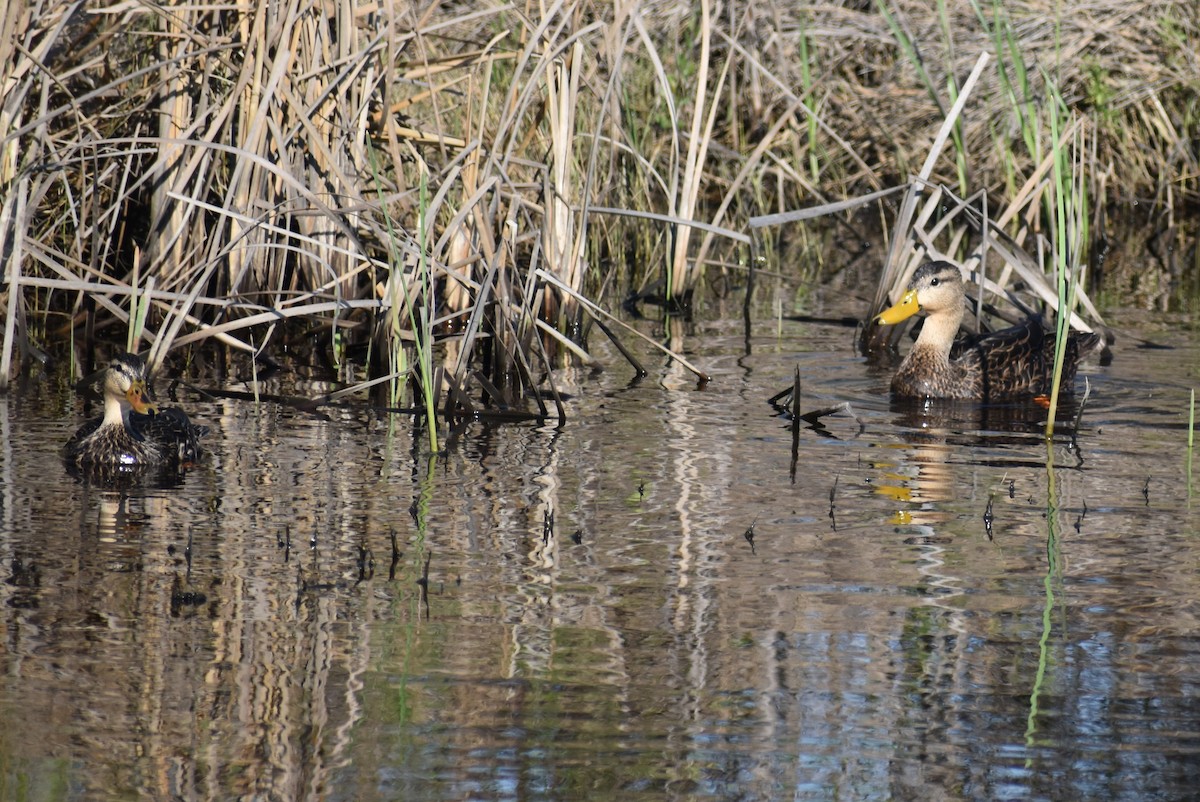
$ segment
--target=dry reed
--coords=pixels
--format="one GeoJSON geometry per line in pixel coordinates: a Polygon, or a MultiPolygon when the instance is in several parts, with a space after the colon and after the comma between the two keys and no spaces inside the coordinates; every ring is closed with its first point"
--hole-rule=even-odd
{"type": "MultiPolygon", "coordinates": [[[[421,390],[464,400],[472,383],[491,404],[520,404],[565,353],[589,360],[583,336],[604,295],[660,275],[675,297],[696,286],[708,261],[747,241],[737,230],[755,213],[785,210],[905,182],[931,148],[947,86],[953,94],[981,51],[997,54],[996,68],[983,72],[955,136],[955,156],[932,161],[927,184],[969,186],[1003,198],[1014,219],[996,221],[998,236],[1019,237],[1018,218],[1035,234],[1031,181],[1046,160],[1026,131],[1045,92],[1042,73],[1023,66],[1041,63],[1097,144],[1088,165],[1101,203],[1135,196],[1171,209],[1197,197],[1196,112],[1200,11],[1191,2],[948,2],[939,16],[915,0],[894,0],[881,9],[859,3],[710,5],[566,2],[511,6],[256,2],[239,6],[94,4],[17,0],[0,12],[0,242],[6,286],[2,381],[8,381],[17,347],[36,348],[84,325],[129,325],[135,297],[149,299],[142,334],[157,362],[171,349],[210,340],[253,354],[276,347],[282,324],[301,319],[353,340],[377,342],[380,354],[435,339],[447,358],[421,390]],[[402,302],[428,313],[400,322],[389,310],[402,302]],[[423,175],[431,191],[422,210],[416,189],[423,175]]],[[[372,376],[416,381],[409,360],[374,366],[372,376]]]]}

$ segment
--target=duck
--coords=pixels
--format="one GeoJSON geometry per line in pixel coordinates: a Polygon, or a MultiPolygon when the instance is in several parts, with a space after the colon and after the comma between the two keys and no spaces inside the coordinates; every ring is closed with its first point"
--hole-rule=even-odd
{"type": "MultiPolygon", "coordinates": [[[[988,402],[1049,394],[1051,389],[1056,338],[1039,317],[1030,317],[1011,328],[957,339],[966,307],[966,293],[961,268],[948,261],[930,261],[919,266],[901,300],[874,318],[877,325],[895,325],[921,312],[927,315],[913,348],[903,360],[889,385],[894,398],[917,399],[956,399],[988,402]]],[[[1080,361],[1103,350],[1105,340],[1098,333],[1072,331],[1068,334],[1061,377],[1061,392],[1071,392],[1080,361]]]]}
{"type": "Polygon", "coordinates": [[[208,427],[192,423],[184,411],[175,407],[159,408],[151,398],[147,387],[146,364],[142,358],[133,353],[120,353],[112,358],[103,375],[104,414],[80,427],[65,445],[64,454],[68,464],[76,468],[127,473],[147,469],[186,468],[198,461],[202,454],[199,439],[208,433],[208,427]]]}

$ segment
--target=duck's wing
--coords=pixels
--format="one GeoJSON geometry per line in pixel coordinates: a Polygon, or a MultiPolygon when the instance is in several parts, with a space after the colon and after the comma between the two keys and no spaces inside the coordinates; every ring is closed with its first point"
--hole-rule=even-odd
{"type": "Polygon", "coordinates": [[[209,432],[208,427],[192,423],[186,414],[180,409],[173,407],[166,407],[151,415],[130,413],[130,425],[144,437],[167,448],[178,455],[179,462],[196,462],[201,452],[198,440],[209,432]]]}
{"type": "Polygon", "coordinates": [[[1033,352],[1042,349],[1047,341],[1053,349],[1053,337],[1040,318],[1031,317],[1016,325],[1003,329],[975,334],[960,332],[953,345],[951,355],[952,359],[958,358],[970,351],[991,351],[999,354],[1016,355],[1033,352]]]}
{"type": "Polygon", "coordinates": [[[102,422],[102,417],[97,417],[81,425],[67,442],[64,448],[67,454],[71,454],[78,450],[80,443],[99,429],[102,422]]]}
{"type": "MultiPolygon", "coordinates": [[[[1049,393],[1052,385],[1056,337],[1040,317],[1031,317],[1019,324],[999,331],[964,337],[954,345],[962,360],[978,361],[985,386],[984,397],[994,399],[1030,394],[1049,393]]],[[[1080,361],[1098,350],[1104,344],[1100,334],[1072,332],[1068,336],[1061,379],[1063,388],[1069,393],[1080,361]]]]}

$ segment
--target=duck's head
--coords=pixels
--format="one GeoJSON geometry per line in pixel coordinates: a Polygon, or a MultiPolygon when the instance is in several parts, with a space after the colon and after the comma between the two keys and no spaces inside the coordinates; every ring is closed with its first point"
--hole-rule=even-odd
{"type": "Polygon", "coordinates": [[[150,397],[146,383],[146,366],[141,358],[133,354],[123,353],[113,358],[105,374],[104,387],[106,405],[110,402],[115,402],[123,409],[131,409],[141,414],[151,414],[158,411],[150,397]]]}
{"type": "Polygon", "coordinates": [[[923,264],[914,273],[908,289],[898,303],[880,313],[874,321],[881,326],[899,323],[920,312],[932,314],[948,310],[961,315],[965,289],[961,271],[955,264],[945,261],[935,261],[923,264]]]}

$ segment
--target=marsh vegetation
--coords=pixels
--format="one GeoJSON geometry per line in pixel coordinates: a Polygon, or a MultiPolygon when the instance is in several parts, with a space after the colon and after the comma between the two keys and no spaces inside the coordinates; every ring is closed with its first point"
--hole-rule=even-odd
{"type": "Polygon", "coordinates": [[[835,0],[829,3],[376,3],[346,0],[156,4],[14,0],[0,7],[0,240],[4,325],[0,417],[0,628],[6,633],[0,703],[22,727],[0,742],[0,796],[317,799],[630,799],[929,798],[931,787],[962,798],[1190,798],[1195,775],[1198,555],[1187,406],[1200,268],[1186,225],[1196,211],[1200,8],[1194,1],[835,0]],[[892,367],[857,360],[853,343],[882,354],[903,332],[851,326],[870,317],[928,256],[945,256],[975,272],[978,327],[1037,311],[1061,326],[1125,328],[1165,343],[1082,371],[1103,390],[1050,412],[1036,405],[895,408],[886,397],[892,367]],[[185,409],[212,431],[193,471],[121,488],[74,480],[59,453],[83,404],[71,387],[102,358],[128,348],[194,383],[185,409]],[[1123,283],[1137,303],[1108,304],[1115,263],[1138,264],[1123,283]],[[585,368],[624,360],[648,382],[585,368]],[[1073,418],[1071,437],[1041,437],[1043,425],[1073,418]],[[791,408],[759,405],[790,383],[791,408]],[[690,391],[707,374],[719,392],[690,391]],[[1139,241],[1113,235],[1131,221],[1139,241]]]}
{"type": "Polygon", "coordinates": [[[269,361],[297,331],[319,344],[352,392],[371,389],[390,405],[452,420],[490,410],[546,417],[566,414],[551,377],[563,359],[590,363],[594,336],[619,342],[636,335],[609,314],[623,299],[655,315],[686,314],[755,267],[818,281],[827,248],[864,239],[844,212],[864,199],[891,242],[874,302],[878,309],[928,253],[949,254],[977,272],[995,307],[1028,290],[1025,303],[1055,311],[1066,297],[1078,299],[1080,327],[1096,320],[1086,273],[1107,253],[1110,214],[1129,210],[1169,232],[1197,201],[1200,8],[1184,0],[1083,3],[883,0],[824,4],[743,3],[357,4],[351,2],[146,5],[20,0],[0,11],[0,241],[6,284],[2,382],[26,359],[69,345],[85,355],[97,339],[148,347],[151,366],[204,345],[269,361]],[[827,212],[817,225],[769,217],[813,208],[827,212]],[[778,265],[784,244],[803,258],[778,265]]]}

